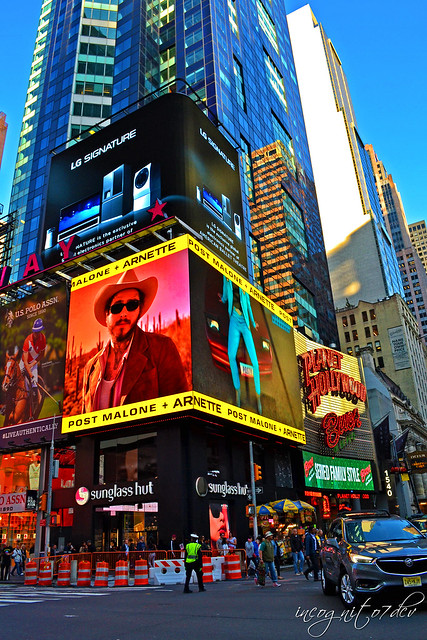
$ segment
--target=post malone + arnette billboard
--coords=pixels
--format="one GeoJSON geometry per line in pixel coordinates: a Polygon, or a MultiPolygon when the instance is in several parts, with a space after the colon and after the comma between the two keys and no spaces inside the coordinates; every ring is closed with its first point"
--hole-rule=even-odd
{"type": "Polygon", "coordinates": [[[159,415],[198,411],[282,438],[304,443],[297,365],[290,317],[208,249],[189,236],[183,236],[74,279],[71,284],[69,328],[68,332],[63,427],[64,433],[121,424],[126,425],[159,415]]]}

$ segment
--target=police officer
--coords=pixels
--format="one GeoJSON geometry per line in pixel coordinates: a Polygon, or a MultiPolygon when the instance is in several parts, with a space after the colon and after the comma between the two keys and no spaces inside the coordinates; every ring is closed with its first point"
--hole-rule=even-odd
{"type": "Polygon", "coordinates": [[[191,534],[191,541],[186,545],[185,552],[185,563],[186,577],[184,589],[184,593],[193,593],[189,588],[189,584],[193,570],[196,572],[198,582],[199,592],[206,591],[203,585],[203,565],[201,547],[198,540],[199,536],[196,534],[191,534]]]}

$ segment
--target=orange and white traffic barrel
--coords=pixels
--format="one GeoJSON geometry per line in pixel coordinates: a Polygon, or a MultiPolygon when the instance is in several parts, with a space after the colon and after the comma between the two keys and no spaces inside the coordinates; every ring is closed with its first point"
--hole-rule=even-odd
{"type": "Polygon", "coordinates": [[[135,577],[134,586],[143,586],[149,584],[148,579],[148,565],[146,561],[142,560],[135,560],[135,577]]]}
{"type": "Polygon", "coordinates": [[[77,587],[84,587],[91,586],[91,562],[85,561],[81,561],[78,565],[77,583],[77,587]]]}
{"type": "Polygon", "coordinates": [[[71,572],[71,567],[69,562],[60,562],[58,569],[57,586],[67,587],[70,586],[71,572]]]}
{"type": "Polygon", "coordinates": [[[33,586],[37,585],[37,563],[32,561],[28,561],[25,565],[25,574],[24,585],[29,586],[33,586]]]}
{"type": "Polygon", "coordinates": [[[128,586],[128,562],[124,561],[117,561],[115,568],[115,587],[128,586]]]}
{"type": "Polygon", "coordinates": [[[95,587],[108,587],[109,566],[107,562],[96,562],[96,572],[94,584],[95,587]]]}
{"type": "Polygon", "coordinates": [[[38,581],[38,586],[52,586],[52,562],[43,562],[40,567],[38,581]]]}
{"type": "Polygon", "coordinates": [[[213,577],[213,568],[211,558],[207,556],[203,555],[202,559],[203,561],[203,582],[206,583],[210,582],[214,582],[213,577]]]}
{"type": "Polygon", "coordinates": [[[241,572],[240,559],[237,554],[232,554],[225,556],[225,576],[226,580],[237,579],[241,579],[242,577],[241,572]]]}

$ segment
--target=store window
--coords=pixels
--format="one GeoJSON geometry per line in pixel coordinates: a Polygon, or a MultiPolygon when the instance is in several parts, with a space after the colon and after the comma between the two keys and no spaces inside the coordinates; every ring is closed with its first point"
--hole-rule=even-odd
{"type": "Polygon", "coordinates": [[[99,450],[98,479],[99,484],[108,484],[116,482],[137,481],[141,481],[153,478],[157,476],[157,460],[156,433],[149,433],[136,436],[125,437],[101,441],[99,450]]]}
{"type": "MultiPolygon", "coordinates": [[[[40,449],[0,454],[0,495],[11,494],[26,494],[27,490],[37,491],[39,487],[40,471],[40,449]]],[[[18,542],[25,542],[28,550],[34,545],[36,525],[36,512],[19,511],[20,507],[16,506],[16,511],[9,513],[0,513],[0,544],[9,544],[13,546],[18,542]]]]}

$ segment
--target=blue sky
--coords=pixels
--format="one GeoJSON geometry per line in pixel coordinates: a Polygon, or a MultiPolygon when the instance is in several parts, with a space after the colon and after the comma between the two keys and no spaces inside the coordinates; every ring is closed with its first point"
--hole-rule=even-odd
{"type": "MultiPolygon", "coordinates": [[[[348,79],[359,131],[365,143],[371,143],[396,183],[402,197],[408,221],[413,222],[427,217],[425,201],[427,162],[424,149],[426,142],[425,126],[427,97],[426,71],[427,51],[425,32],[427,16],[427,2],[423,0],[358,0],[312,0],[309,5],[331,39],[341,59],[348,79]]],[[[2,6],[2,26],[0,40],[0,57],[2,64],[0,83],[0,110],[6,113],[9,127],[0,175],[0,203],[8,204],[15,160],[41,0],[21,0],[2,6]]],[[[284,0],[287,13],[307,4],[306,0],[284,0]]]]}

